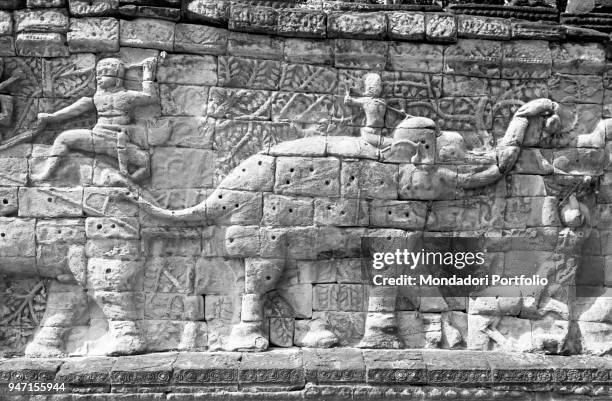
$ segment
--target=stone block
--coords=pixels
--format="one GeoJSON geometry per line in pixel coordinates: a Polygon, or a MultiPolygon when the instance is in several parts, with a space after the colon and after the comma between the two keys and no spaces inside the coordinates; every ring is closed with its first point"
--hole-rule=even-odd
{"type": "Polygon", "coordinates": [[[275,345],[281,347],[289,347],[293,346],[293,340],[295,320],[292,318],[286,318],[272,317],[274,318],[269,318],[270,344],[275,345]]]}
{"type": "Polygon", "coordinates": [[[406,229],[423,229],[425,225],[427,213],[427,206],[426,202],[410,201],[377,200],[372,201],[370,209],[370,224],[375,227],[395,228],[406,229]]]}
{"type": "Polygon", "coordinates": [[[243,354],[240,365],[239,372],[239,384],[246,387],[267,385],[282,386],[285,388],[298,388],[303,387],[305,382],[301,350],[297,349],[289,350],[276,350],[266,353],[243,354]],[[280,371],[285,372],[280,378],[277,373],[280,371]]]}
{"type": "Polygon", "coordinates": [[[77,17],[109,16],[115,12],[118,8],[119,4],[119,0],[95,0],[91,1],[79,0],[70,0],[68,1],[70,13],[77,17]]]}
{"type": "Polygon", "coordinates": [[[514,79],[527,79],[548,78],[551,74],[552,63],[551,52],[547,41],[509,41],[502,44],[502,77],[514,79]]]}
{"type": "Polygon", "coordinates": [[[97,214],[117,216],[136,216],[138,213],[138,206],[128,200],[118,198],[114,196],[119,191],[123,191],[123,188],[101,187],[85,187],[83,193],[83,210],[87,213],[92,215],[97,214]]]}
{"type": "Polygon", "coordinates": [[[508,316],[500,318],[493,316],[468,315],[468,329],[467,348],[473,350],[490,350],[492,349],[502,351],[523,352],[527,352],[533,349],[531,326],[530,320],[508,316]],[[492,328],[488,328],[493,322],[497,322],[492,328]]]}
{"type": "Polygon", "coordinates": [[[240,278],[244,276],[244,261],[237,259],[228,259],[215,257],[213,258],[198,258],[195,268],[195,278],[194,291],[198,294],[231,294],[234,290],[238,290],[238,285],[240,278]]]}
{"type": "Polygon", "coordinates": [[[283,43],[280,39],[269,36],[262,36],[233,32],[231,32],[229,37],[228,46],[228,53],[232,56],[256,58],[278,60],[282,59],[283,53],[283,43]]]}
{"type": "Polygon", "coordinates": [[[69,19],[67,14],[64,10],[56,9],[42,9],[40,10],[32,10],[14,11],[15,28],[15,33],[30,32],[41,32],[50,33],[48,32],[64,33],[68,31],[69,23],[69,19]]]}
{"type": "Polygon", "coordinates": [[[160,118],[153,124],[148,126],[147,133],[147,141],[150,146],[172,146],[207,149],[212,149],[213,145],[214,128],[216,120],[212,118],[200,117],[182,117],[172,117],[160,118]]]}
{"type": "Polygon", "coordinates": [[[456,183],[457,171],[451,166],[420,165],[417,167],[411,164],[400,165],[399,173],[398,192],[400,199],[411,200],[428,200],[455,199],[457,192],[456,183]]]}
{"type": "Polygon", "coordinates": [[[194,256],[201,254],[201,235],[199,230],[195,228],[163,227],[146,227],[141,230],[142,243],[143,251],[146,256],[194,256]]]}
{"type": "Polygon", "coordinates": [[[84,222],[82,219],[56,219],[54,220],[38,220],[36,224],[36,242],[39,244],[47,244],[51,245],[61,243],[75,243],[84,244],[86,240],[84,222]]]}
{"type": "Polygon", "coordinates": [[[426,13],[425,18],[425,36],[429,41],[444,42],[454,42],[457,38],[457,21],[455,15],[453,14],[426,13]]]}
{"type": "Polygon", "coordinates": [[[388,32],[389,38],[403,40],[423,40],[425,37],[425,14],[420,12],[413,12],[400,11],[396,12],[391,12],[387,14],[388,22],[388,32]]]}
{"type": "Polygon", "coordinates": [[[435,385],[451,385],[458,382],[468,386],[478,386],[487,387],[492,380],[490,368],[488,363],[469,351],[456,350],[447,354],[432,352],[423,353],[423,360],[427,367],[427,378],[429,383],[435,383],[435,385]]]}
{"type": "Polygon", "coordinates": [[[158,66],[156,77],[159,83],[191,85],[217,85],[217,59],[212,56],[205,56],[178,54],[171,54],[158,66]]]}
{"type": "Polygon", "coordinates": [[[334,52],[335,56],[335,66],[342,68],[360,68],[374,70],[379,70],[384,69],[387,61],[388,43],[381,41],[371,41],[342,39],[336,39],[334,52]]]}
{"type": "MultiPolygon", "coordinates": [[[[42,87],[44,97],[69,99],[73,101],[78,97],[87,96],[93,96],[95,89],[95,72],[96,58],[94,54],[88,53],[74,54],[67,58],[60,58],[44,59],[42,68],[48,71],[54,77],[49,84],[42,87]]],[[[51,103],[49,109],[44,110],[45,104],[41,102],[39,107],[45,111],[52,112],[68,105],[68,100],[62,100],[51,103]]],[[[92,124],[96,115],[93,113],[87,116],[92,119],[85,122],[79,122],[79,124],[92,124]]],[[[72,126],[61,126],[66,129],[72,126]]],[[[78,125],[77,128],[82,128],[84,125],[78,125]]]]}
{"type": "Polygon", "coordinates": [[[603,45],[598,43],[570,43],[551,44],[553,69],[555,73],[574,74],[587,74],[600,75],[603,71],[605,67],[605,51],[603,45]]]}
{"type": "Polygon", "coordinates": [[[309,226],[313,224],[313,202],[311,198],[300,198],[277,195],[269,194],[264,195],[263,217],[262,224],[269,226],[309,226]]]}
{"type": "Polygon", "coordinates": [[[104,240],[88,241],[86,244],[86,256],[91,257],[128,260],[136,260],[140,258],[141,254],[141,246],[139,241],[132,240],[130,241],[114,239],[110,239],[108,240],[104,240]]]}
{"type": "Polygon", "coordinates": [[[180,23],[176,25],[174,47],[175,51],[180,52],[202,54],[219,55],[227,53],[229,31],[224,29],[199,25],[180,23]]]}
{"type": "Polygon", "coordinates": [[[126,239],[138,239],[139,237],[140,226],[137,217],[112,218],[102,217],[104,218],[90,217],[85,220],[85,230],[87,238],[96,239],[105,239],[109,238],[126,239]]]}
{"type": "Polygon", "coordinates": [[[512,35],[513,39],[548,40],[562,40],[564,36],[563,27],[553,23],[549,24],[543,24],[540,22],[535,22],[519,20],[517,21],[511,21],[512,35]]]}
{"type": "Polygon", "coordinates": [[[157,293],[155,294],[146,294],[145,303],[145,310],[144,315],[146,319],[173,320],[204,320],[204,298],[201,296],[193,296],[181,294],[175,294],[157,293]]]}
{"type": "Polygon", "coordinates": [[[328,14],[327,23],[327,33],[328,37],[367,39],[380,39],[385,36],[387,29],[387,18],[386,14],[381,12],[367,13],[339,12],[333,12],[328,14]]]}
{"type": "Polygon", "coordinates": [[[592,75],[581,75],[559,74],[554,74],[548,81],[551,99],[559,103],[589,103],[602,104],[604,97],[604,92],[603,83],[600,76],[592,75]]]}
{"type": "Polygon", "coordinates": [[[132,21],[124,20],[120,20],[120,45],[123,46],[156,49],[169,51],[173,51],[175,23],[156,19],[138,18],[132,21]]]}
{"type": "Polygon", "coordinates": [[[208,115],[212,117],[232,119],[270,120],[270,105],[274,97],[268,91],[235,89],[212,87],[209,94],[208,111],[208,115]]]}
{"type": "Polygon", "coordinates": [[[229,13],[230,1],[224,0],[188,0],[185,6],[184,6],[187,19],[197,21],[205,22],[222,23],[228,21],[229,13]]]}
{"type": "Polygon", "coordinates": [[[2,177],[0,177],[0,185],[7,186],[14,186],[25,185],[27,181],[28,171],[27,162],[27,158],[8,157],[4,158],[0,158],[0,167],[3,172],[2,177]]]}
{"type": "MultiPolygon", "coordinates": [[[[172,84],[160,84],[159,86],[161,107],[162,115],[167,116],[196,116],[201,117],[206,115],[207,111],[207,103],[209,92],[209,88],[205,86],[184,85],[172,84]]],[[[214,113],[209,113],[214,117],[214,113]]]]}
{"type": "Polygon", "coordinates": [[[138,383],[138,388],[142,389],[144,388],[151,389],[169,386],[172,375],[172,365],[176,360],[179,354],[167,352],[169,353],[158,353],[145,355],[127,356],[119,357],[111,372],[111,385],[121,392],[131,392],[135,390],[135,383],[138,383]]]}
{"type": "Polygon", "coordinates": [[[110,391],[110,373],[117,358],[109,357],[88,357],[84,358],[72,358],[68,361],[64,361],[56,376],[59,382],[70,383],[72,387],[77,389],[88,388],[94,388],[104,392],[110,391]]]}
{"type": "Polygon", "coordinates": [[[263,198],[261,193],[255,192],[239,191],[219,189],[213,191],[206,201],[206,218],[218,225],[241,224],[259,224],[262,217],[263,198]]]}
{"type": "Polygon", "coordinates": [[[365,383],[365,365],[363,356],[361,351],[356,349],[339,349],[335,348],[327,349],[311,349],[305,348],[303,352],[304,368],[307,380],[321,384],[365,383]]]}
{"type": "Polygon", "coordinates": [[[22,187],[19,191],[19,216],[32,217],[42,217],[46,218],[55,217],[77,217],[82,215],[83,211],[82,206],[83,188],[28,188],[22,187]]]}
{"type": "Polygon", "coordinates": [[[369,205],[365,200],[355,199],[331,198],[316,198],[314,202],[314,223],[318,225],[349,226],[368,226],[369,222],[369,205]]]}
{"type": "Polygon", "coordinates": [[[609,353],[611,349],[611,345],[609,340],[612,327],[612,323],[584,322],[580,321],[577,322],[581,335],[580,340],[581,348],[584,354],[591,355],[605,355],[609,353]]]}
{"type": "Polygon", "coordinates": [[[155,293],[192,293],[193,289],[195,262],[192,257],[184,257],[180,256],[172,257],[155,256],[147,260],[144,275],[144,291],[155,293]]]}
{"type": "Polygon", "coordinates": [[[18,211],[18,187],[0,187],[0,216],[5,216],[9,215],[14,214],[18,211]]]}
{"type": "Polygon", "coordinates": [[[212,151],[200,149],[191,149],[179,148],[161,147],[154,150],[152,158],[152,186],[156,188],[183,188],[206,187],[212,187],[213,179],[212,172],[214,164],[212,151]],[[183,174],[188,170],[191,174],[183,174]]]}
{"type": "Polygon", "coordinates": [[[574,148],[575,149],[566,149],[555,151],[553,152],[554,157],[553,166],[569,174],[576,175],[586,175],[597,176],[603,174],[603,167],[605,164],[605,153],[603,149],[574,148]]]}
{"type": "Polygon", "coordinates": [[[203,322],[180,321],[168,320],[145,320],[143,323],[143,330],[147,346],[147,351],[152,352],[158,352],[174,350],[204,350],[207,346],[208,341],[207,336],[207,324],[203,322]]]}
{"type": "Polygon", "coordinates": [[[343,197],[355,198],[394,199],[398,199],[398,191],[396,177],[398,173],[398,166],[393,164],[384,164],[370,161],[343,162],[341,173],[340,182],[341,193],[343,197]]]}
{"type": "Polygon", "coordinates": [[[334,68],[319,66],[314,66],[306,64],[283,64],[280,85],[280,90],[300,92],[321,93],[335,93],[338,82],[337,72],[334,68]]]}
{"type": "Polygon", "coordinates": [[[419,72],[438,73],[442,71],[443,63],[443,46],[431,44],[392,42],[389,48],[389,68],[393,70],[404,71],[419,72]]]}
{"type": "Polygon", "coordinates": [[[275,8],[256,5],[233,3],[230,6],[228,26],[230,30],[235,31],[258,33],[265,33],[272,34],[276,33],[278,17],[278,12],[275,8]]]}
{"type": "Polygon", "coordinates": [[[69,50],[66,44],[66,40],[65,35],[58,33],[18,33],[15,42],[15,47],[18,55],[22,56],[39,57],[66,57],[70,55],[69,50]]]}
{"type": "Polygon", "coordinates": [[[284,61],[295,63],[320,64],[332,64],[334,59],[333,54],[333,48],[329,42],[303,39],[290,38],[285,41],[284,50],[284,61]]]}
{"type": "Polygon", "coordinates": [[[500,40],[505,40],[510,39],[511,33],[511,22],[505,19],[499,18],[484,17],[475,15],[458,15],[458,36],[462,38],[487,39],[500,40]]]}
{"type": "Polygon", "coordinates": [[[508,192],[508,196],[544,196],[548,195],[544,179],[542,175],[532,175],[515,174],[507,176],[508,192]]]}
{"type": "Polygon", "coordinates": [[[225,236],[225,254],[230,257],[254,257],[259,255],[260,245],[259,227],[255,226],[229,226],[226,231],[225,236]]]}
{"type": "Polygon", "coordinates": [[[472,197],[471,199],[450,201],[433,201],[427,223],[427,228],[434,231],[471,230],[483,229],[502,228],[504,222],[503,217],[503,213],[506,208],[506,203],[504,199],[492,199],[485,197],[472,197]]]}
{"type": "Polygon", "coordinates": [[[239,88],[273,90],[278,89],[279,81],[281,74],[281,66],[280,62],[272,60],[266,60],[250,59],[235,57],[219,57],[218,69],[219,81],[219,86],[239,88]]]}
{"type": "Polygon", "coordinates": [[[303,284],[330,283],[336,282],[336,272],[338,261],[332,260],[322,260],[318,261],[297,261],[298,278],[299,282],[303,284]]]}
{"type": "Polygon", "coordinates": [[[89,258],[87,266],[87,288],[96,291],[115,291],[119,292],[128,291],[143,291],[144,274],[145,268],[144,262],[140,261],[126,261],[109,259],[89,258]]]}
{"type": "Polygon", "coordinates": [[[325,124],[330,120],[334,110],[334,97],[330,95],[324,95],[305,93],[277,92],[272,100],[271,111],[272,121],[278,121],[297,122],[311,124],[325,124]]]}
{"type": "Polygon", "coordinates": [[[396,385],[403,385],[423,383],[427,382],[427,369],[420,354],[413,355],[410,351],[400,350],[366,350],[363,354],[366,367],[366,379],[368,384],[373,385],[383,384],[388,385],[392,383],[396,385]]]}
{"type": "Polygon", "coordinates": [[[515,228],[538,227],[548,226],[557,227],[561,225],[558,215],[558,201],[553,197],[512,197],[507,199],[504,221],[504,228],[515,228]]]}
{"type": "Polygon", "coordinates": [[[35,244],[35,219],[8,218],[2,217],[0,220],[0,242],[2,245],[0,248],[0,257],[12,257],[16,256],[23,257],[31,257],[36,255],[35,244]]]}
{"type": "Polygon", "coordinates": [[[0,36],[0,56],[14,56],[15,54],[15,47],[14,40],[12,36],[0,36]]]}
{"type": "Polygon", "coordinates": [[[277,34],[295,37],[318,38],[325,38],[327,31],[327,14],[321,11],[315,10],[292,8],[285,9],[281,8],[278,12],[278,17],[277,34]]]}
{"type": "Polygon", "coordinates": [[[119,21],[114,18],[71,18],[69,31],[67,34],[67,41],[70,52],[74,53],[93,52],[117,52],[119,49],[119,21]]]}
{"type": "MultiPolygon", "coordinates": [[[[606,323],[612,323],[612,288],[593,287],[580,290],[581,294],[575,299],[571,313],[572,313],[572,320],[606,323]]],[[[597,285],[602,285],[604,281],[600,281],[597,285]]]]}
{"type": "MultiPolygon", "coordinates": [[[[327,311],[321,312],[313,312],[313,319],[319,319],[327,323],[329,327],[339,340],[339,346],[355,346],[360,342],[364,334],[366,313],[364,312],[349,312],[327,311]]],[[[296,346],[306,333],[305,331],[298,332],[298,328],[296,325],[295,340],[296,346]]]]}
{"type": "Polygon", "coordinates": [[[12,13],[11,13],[4,11],[0,11],[0,36],[12,35],[13,33],[13,22],[12,13]]]}
{"type": "Polygon", "coordinates": [[[257,154],[250,157],[241,163],[229,174],[224,178],[218,186],[218,188],[225,189],[268,192],[272,191],[274,179],[275,158],[269,156],[257,154]]]}
{"type": "Polygon", "coordinates": [[[199,353],[188,352],[186,353],[181,353],[173,364],[174,372],[171,380],[174,385],[204,386],[215,385],[221,385],[231,388],[232,384],[237,390],[238,378],[238,372],[242,353],[215,352],[199,353]]]}
{"type": "Polygon", "coordinates": [[[339,183],[340,169],[340,161],[335,158],[300,158],[278,157],[276,166],[274,192],[282,194],[319,196],[338,196],[340,193],[339,183]]]}

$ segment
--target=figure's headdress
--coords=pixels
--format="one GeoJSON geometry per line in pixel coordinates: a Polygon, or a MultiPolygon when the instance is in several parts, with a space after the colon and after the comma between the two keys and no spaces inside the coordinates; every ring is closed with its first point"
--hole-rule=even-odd
{"type": "Polygon", "coordinates": [[[99,61],[97,65],[96,71],[98,76],[107,76],[112,77],[119,78],[123,79],[125,74],[126,70],[125,64],[120,59],[114,58],[106,58],[99,61]]]}
{"type": "Polygon", "coordinates": [[[366,93],[366,95],[371,96],[379,96],[382,89],[382,79],[380,75],[376,73],[369,73],[364,76],[364,85],[366,89],[366,92],[373,92],[371,93],[366,93]]]}

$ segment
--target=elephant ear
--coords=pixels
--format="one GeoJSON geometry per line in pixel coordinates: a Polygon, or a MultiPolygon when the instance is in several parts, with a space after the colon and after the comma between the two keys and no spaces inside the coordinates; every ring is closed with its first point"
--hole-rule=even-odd
{"type": "Polygon", "coordinates": [[[87,259],[85,254],[85,250],[84,246],[80,245],[74,245],[69,248],[68,253],[68,266],[70,270],[79,284],[84,287],[86,286],[87,259]]]}

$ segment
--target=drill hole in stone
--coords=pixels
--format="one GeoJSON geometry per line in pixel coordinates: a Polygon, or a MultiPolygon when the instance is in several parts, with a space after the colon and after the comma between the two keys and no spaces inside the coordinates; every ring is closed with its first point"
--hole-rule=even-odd
{"type": "Polygon", "coordinates": [[[327,210],[331,210],[332,209],[331,205],[328,205],[327,208],[327,210]]]}
{"type": "Polygon", "coordinates": [[[290,183],[290,181],[288,180],[286,180],[286,184],[289,185],[290,183]]]}
{"type": "Polygon", "coordinates": [[[261,166],[262,165],[262,161],[258,161],[258,165],[261,166]]]}
{"type": "Polygon", "coordinates": [[[403,215],[405,215],[405,217],[409,217],[409,212],[407,212],[403,215]]]}
{"type": "Polygon", "coordinates": [[[115,224],[111,224],[111,228],[114,228],[112,229],[116,228],[116,225],[115,224]]]}
{"type": "Polygon", "coordinates": [[[226,206],[224,206],[223,205],[222,210],[226,210],[226,206]]]}
{"type": "Polygon", "coordinates": [[[272,210],[275,211],[276,209],[275,205],[274,207],[273,205],[272,210]]]}
{"type": "Polygon", "coordinates": [[[272,235],[274,236],[271,236],[271,239],[274,240],[276,239],[276,236],[272,235]]]}
{"type": "Polygon", "coordinates": [[[388,215],[391,215],[392,213],[392,211],[388,211],[388,215]]]}
{"type": "Polygon", "coordinates": [[[101,225],[103,224],[97,224],[97,226],[96,226],[98,230],[101,230],[103,226],[101,225]]]}
{"type": "Polygon", "coordinates": [[[429,149],[430,147],[428,143],[426,146],[425,144],[425,149],[429,149]]]}
{"type": "Polygon", "coordinates": [[[245,170],[243,167],[242,172],[246,172],[246,168],[245,170]]]}
{"type": "Polygon", "coordinates": [[[340,213],[341,215],[345,215],[345,211],[341,211],[340,213]]]}
{"type": "Polygon", "coordinates": [[[290,171],[292,173],[295,171],[294,168],[291,168],[290,171]]]}
{"type": "Polygon", "coordinates": [[[222,199],[222,195],[218,195],[218,199],[222,199]]]}
{"type": "Polygon", "coordinates": [[[325,183],[325,185],[330,185],[330,181],[328,180],[326,180],[325,183]]]}
{"type": "Polygon", "coordinates": [[[6,205],[7,204],[9,203],[8,199],[4,199],[3,198],[2,203],[6,205]]]}
{"type": "Polygon", "coordinates": [[[350,181],[354,181],[355,180],[355,176],[350,176],[350,181]]]}
{"type": "Polygon", "coordinates": [[[53,200],[53,198],[49,197],[47,198],[47,202],[51,203],[53,200]]]}
{"type": "Polygon", "coordinates": [[[313,172],[314,170],[313,166],[312,168],[311,166],[309,169],[310,172],[313,172]]]}
{"type": "Polygon", "coordinates": [[[271,280],[271,276],[267,276],[264,278],[268,281],[271,280]]]}
{"type": "Polygon", "coordinates": [[[293,209],[291,207],[289,210],[289,213],[293,213],[293,209]]]}
{"type": "Polygon", "coordinates": [[[4,238],[6,235],[3,231],[1,234],[0,232],[0,237],[4,238]]]}
{"type": "Polygon", "coordinates": [[[106,271],[107,275],[109,273],[111,273],[111,269],[109,268],[107,268],[106,271]]]}
{"type": "Polygon", "coordinates": [[[232,239],[231,237],[229,240],[230,243],[233,243],[234,241],[233,237],[232,239]]]}
{"type": "Polygon", "coordinates": [[[235,208],[239,208],[239,204],[237,202],[235,205],[235,208]]]}

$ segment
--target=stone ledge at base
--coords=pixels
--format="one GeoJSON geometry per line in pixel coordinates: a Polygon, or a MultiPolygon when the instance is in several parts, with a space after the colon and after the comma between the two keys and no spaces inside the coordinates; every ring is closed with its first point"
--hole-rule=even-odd
{"type": "Polygon", "coordinates": [[[121,357],[96,357],[53,359],[36,359],[26,358],[0,359],[0,401],[143,400],[220,400],[295,400],[302,399],[325,400],[476,400],[566,401],[612,400],[612,358],[576,356],[552,356],[491,352],[434,350],[364,350],[348,348],[326,349],[308,349],[290,348],[257,353],[203,352],[178,353],[174,352],[121,357]],[[65,392],[61,394],[9,392],[8,383],[65,383],[65,392]]]}

